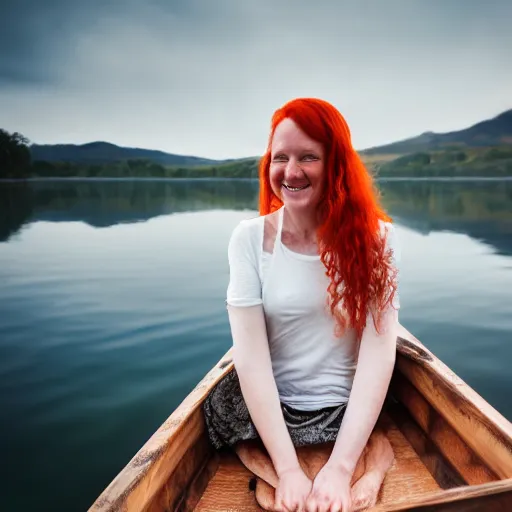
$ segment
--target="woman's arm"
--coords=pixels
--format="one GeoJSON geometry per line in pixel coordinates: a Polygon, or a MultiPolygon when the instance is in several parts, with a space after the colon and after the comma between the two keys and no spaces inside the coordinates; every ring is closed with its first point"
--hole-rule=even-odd
{"type": "Polygon", "coordinates": [[[228,310],[234,347],[234,364],[238,375],[243,396],[254,424],[272,460],[275,470],[279,477],[284,473],[293,469],[300,469],[299,463],[296,452],[285,424],[280,404],[277,388],[272,370],[264,313],[261,305],[247,307],[238,307],[228,306],[228,310]]]}
{"type": "Polygon", "coordinates": [[[394,308],[390,307],[383,316],[381,334],[375,329],[373,320],[370,316],[362,336],[357,366],[352,389],[344,418],[332,453],[328,464],[340,468],[351,477],[381,411],[391,378],[395,362],[398,319],[398,313],[394,308]]]}

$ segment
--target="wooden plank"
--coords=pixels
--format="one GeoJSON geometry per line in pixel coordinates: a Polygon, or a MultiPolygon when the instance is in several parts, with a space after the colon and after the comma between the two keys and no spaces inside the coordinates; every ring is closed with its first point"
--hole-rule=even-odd
{"type": "Polygon", "coordinates": [[[405,496],[412,497],[439,490],[439,486],[420,459],[415,451],[388,414],[382,413],[378,422],[392,446],[395,458],[392,466],[387,473],[379,494],[378,502],[390,504],[395,502],[405,496]]]}
{"type": "MultiPolygon", "coordinates": [[[[197,442],[190,447],[181,459],[170,477],[158,494],[143,512],[160,512],[169,510],[192,511],[218,466],[218,459],[213,448],[209,442],[206,436],[202,436],[197,442]]],[[[195,414],[199,414],[198,410],[195,414]]]]}
{"type": "Polygon", "coordinates": [[[484,463],[500,478],[512,478],[512,424],[506,419],[428,350],[404,328],[400,325],[398,343],[398,355],[395,368],[406,377],[426,400],[447,422],[484,463]]]}
{"type": "Polygon", "coordinates": [[[196,477],[192,482],[190,486],[186,491],[182,501],[176,508],[169,507],[169,510],[174,510],[177,512],[192,512],[195,508],[200,500],[208,484],[215,474],[219,466],[219,457],[216,452],[215,455],[209,459],[204,469],[196,477]]]}
{"type": "Polygon", "coordinates": [[[204,434],[205,429],[201,406],[205,398],[218,381],[224,377],[233,367],[231,350],[227,353],[186,398],[97,499],[89,510],[93,512],[134,511],[140,512],[150,508],[154,499],[157,499],[172,475],[183,485],[182,479],[192,479],[200,470],[205,461],[195,457],[187,467],[186,475],[175,474],[184,456],[198,441],[204,434]]]}
{"type": "Polygon", "coordinates": [[[251,489],[251,482],[255,476],[243,465],[234,452],[224,452],[221,456],[219,467],[199,501],[195,509],[196,512],[251,512],[262,511],[256,502],[254,489],[251,489]]]}
{"type": "MultiPolygon", "coordinates": [[[[447,422],[424,398],[403,375],[395,371],[390,387],[391,394],[406,408],[411,416],[442,455],[458,473],[463,481],[457,483],[460,485],[464,483],[474,485],[498,480],[497,475],[492,472],[468,446],[447,422]]],[[[408,427],[399,425],[402,431],[408,427]]],[[[420,446],[415,446],[416,451],[421,450],[420,446]]],[[[431,454],[435,450],[429,450],[431,454]]],[[[452,487],[456,485],[448,485],[452,487]]]]}
{"type": "Polygon", "coordinates": [[[425,466],[441,488],[446,489],[461,486],[467,484],[461,476],[442,455],[434,444],[421,429],[412,419],[403,405],[398,403],[393,405],[388,405],[386,409],[387,412],[414,449],[425,466]]]}
{"type": "Polygon", "coordinates": [[[399,512],[403,511],[416,512],[508,512],[512,509],[512,479],[498,481],[474,486],[461,487],[427,494],[423,496],[410,499],[405,498],[393,504],[379,505],[370,510],[374,512],[399,512]]]}

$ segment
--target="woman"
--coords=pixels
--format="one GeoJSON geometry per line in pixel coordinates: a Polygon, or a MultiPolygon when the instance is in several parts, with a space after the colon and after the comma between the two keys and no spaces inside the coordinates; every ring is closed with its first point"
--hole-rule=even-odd
{"type": "Polygon", "coordinates": [[[395,360],[398,313],[397,272],[392,247],[393,226],[378,202],[372,180],[352,146],[349,129],[341,114],[329,102],[307,98],[292,100],[274,113],[267,150],[260,164],[260,217],[241,222],[232,233],[228,251],[230,272],[227,301],[236,370],[221,381],[205,401],[204,410],[208,432],[214,447],[233,446],[243,463],[276,491],[269,502],[262,503],[265,492],[259,493],[261,505],[275,510],[319,512],[346,511],[373,505],[385,475],[393,460],[392,448],[384,435],[374,428],[386,395],[395,360]],[[297,453],[297,447],[332,442],[335,446],[321,469],[307,475],[297,453]]]}

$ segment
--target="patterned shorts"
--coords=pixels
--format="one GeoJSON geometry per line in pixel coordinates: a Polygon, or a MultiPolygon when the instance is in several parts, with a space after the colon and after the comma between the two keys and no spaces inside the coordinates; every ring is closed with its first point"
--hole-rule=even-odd
{"type": "MultiPolygon", "coordinates": [[[[236,370],[233,370],[223,378],[210,393],[204,402],[203,409],[208,435],[213,446],[217,449],[227,446],[232,446],[240,441],[260,438],[251,419],[242,394],[236,370]]],[[[328,407],[315,411],[300,411],[281,403],[284,419],[294,446],[302,446],[335,441],[346,409],[346,404],[333,407],[328,407]]]]}

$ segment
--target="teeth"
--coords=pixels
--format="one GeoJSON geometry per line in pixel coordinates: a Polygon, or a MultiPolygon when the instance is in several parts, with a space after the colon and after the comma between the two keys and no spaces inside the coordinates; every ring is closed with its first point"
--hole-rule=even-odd
{"type": "Polygon", "coordinates": [[[310,185],[308,184],[307,184],[301,187],[291,187],[284,183],[283,182],[283,186],[289,190],[292,191],[299,191],[304,189],[308,187],[310,185]]]}

